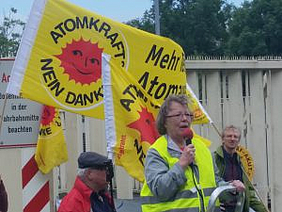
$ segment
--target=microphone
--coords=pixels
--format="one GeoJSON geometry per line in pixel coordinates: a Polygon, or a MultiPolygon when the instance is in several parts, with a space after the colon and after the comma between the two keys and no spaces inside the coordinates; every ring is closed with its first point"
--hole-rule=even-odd
{"type": "MultiPolygon", "coordinates": [[[[193,137],[193,131],[189,128],[185,128],[185,129],[182,134],[182,135],[185,140],[186,146],[192,143],[192,141],[191,141],[193,137]]],[[[194,164],[193,162],[188,165],[192,168],[192,171],[194,171],[194,164]]]]}
{"type": "Polygon", "coordinates": [[[193,131],[189,128],[185,128],[185,129],[182,134],[182,135],[185,140],[186,146],[192,143],[191,142],[191,141],[193,137],[193,131]]]}

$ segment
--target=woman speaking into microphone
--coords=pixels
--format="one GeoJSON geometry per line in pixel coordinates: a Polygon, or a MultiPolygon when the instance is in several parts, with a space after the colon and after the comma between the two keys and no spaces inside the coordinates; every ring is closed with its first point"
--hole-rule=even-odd
{"type": "MultiPolygon", "coordinates": [[[[218,184],[223,185],[228,184],[216,175],[217,170],[213,163],[212,156],[209,150],[202,141],[192,138],[193,134],[189,129],[193,119],[193,115],[188,107],[189,102],[185,95],[171,95],[165,100],[160,109],[156,122],[158,132],[161,135],[148,150],[145,163],[145,181],[141,193],[141,206],[143,212],[158,212],[165,211],[190,212],[199,211],[204,212],[207,208],[209,199],[211,194],[218,184]]],[[[244,185],[239,183],[235,186],[238,191],[244,190],[244,185]]]]}

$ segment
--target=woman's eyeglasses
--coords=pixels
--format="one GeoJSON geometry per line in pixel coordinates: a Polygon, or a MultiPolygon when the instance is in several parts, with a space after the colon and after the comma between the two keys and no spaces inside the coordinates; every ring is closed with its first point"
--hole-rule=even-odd
{"type": "Polygon", "coordinates": [[[193,119],[194,115],[189,113],[177,113],[179,114],[169,115],[165,116],[168,118],[175,117],[179,119],[181,119],[183,116],[188,119],[193,119]]]}

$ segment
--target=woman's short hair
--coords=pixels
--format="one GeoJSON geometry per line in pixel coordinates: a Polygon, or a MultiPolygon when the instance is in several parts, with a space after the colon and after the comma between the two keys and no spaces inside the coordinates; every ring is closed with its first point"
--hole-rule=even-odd
{"type": "Polygon", "coordinates": [[[171,95],[167,97],[161,106],[156,120],[156,126],[158,131],[160,135],[163,135],[167,133],[167,130],[165,126],[166,120],[166,116],[167,116],[170,109],[170,106],[172,102],[176,102],[187,107],[189,110],[188,106],[189,100],[186,95],[171,95]]]}

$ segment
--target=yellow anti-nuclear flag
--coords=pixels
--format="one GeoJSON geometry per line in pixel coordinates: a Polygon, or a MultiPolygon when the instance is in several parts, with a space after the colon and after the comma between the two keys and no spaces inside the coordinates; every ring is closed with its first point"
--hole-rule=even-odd
{"type": "Polygon", "coordinates": [[[192,112],[194,116],[193,123],[194,124],[201,124],[212,123],[212,121],[208,114],[203,107],[194,93],[188,84],[187,82],[186,87],[186,93],[187,95],[190,100],[189,108],[192,112]]]}
{"type": "Polygon", "coordinates": [[[136,179],[142,182],[144,181],[144,162],[147,151],[151,144],[153,144],[159,136],[155,124],[155,120],[160,106],[159,102],[152,98],[134,78],[131,74],[122,69],[117,71],[115,66],[109,63],[110,59],[108,55],[103,55],[104,61],[103,79],[105,96],[105,123],[107,131],[106,134],[106,139],[108,143],[108,152],[113,153],[115,164],[124,167],[129,174],[136,179]]]}
{"type": "MultiPolygon", "coordinates": [[[[130,73],[123,70],[117,70],[117,67],[110,63],[110,57],[103,54],[103,78],[105,109],[106,138],[108,145],[108,152],[112,153],[112,157],[114,158],[115,164],[124,167],[127,172],[133,177],[141,182],[144,182],[144,164],[146,155],[149,148],[157,139],[159,135],[157,131],[155,122],[160,106],[160,102],[150,96],[140,84],[135,79],[130,73]]],[[[210,141],[194,133],[194,138],[208,146],[212,143],[210,141]]],[[[173,80],[182,82],[182,75],[177,75],[173,80]]]]}
{"type": "Polygon", "coordinates": [[[48,106],[44,106],[42,114],[40,127],[38,140],[36,150],[35,157],[39,170],[45,174],[49,173],[53,168],[68,160],[67,148],[64,136],[63,131],[61,120],[59,114],[59,110],[53,107],[48,106]]]}
{"type": "Polygon", "coordinates": [[[117,70],[122,69],[132,75],[146,91],[149,95],[161,102],[171,93],[185,93],[185,87],[186,79],[184,67],[184,56],[182,48],[170,39],[148,33],[104,17],[63,0],[36,0],[33,5],[18,53],[16,58],[7,89],[7,93],[18,95],[41,103],[72,112],[92,117],[103,119],[103,97],[101,59],[103,53],[110,55],[112,64],[116,66],[117,70]],[[181,82],[173,80],[176,75],[183,75],[181,82]]]}

